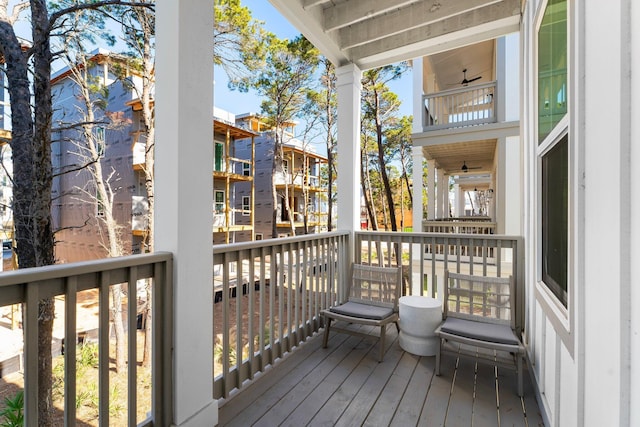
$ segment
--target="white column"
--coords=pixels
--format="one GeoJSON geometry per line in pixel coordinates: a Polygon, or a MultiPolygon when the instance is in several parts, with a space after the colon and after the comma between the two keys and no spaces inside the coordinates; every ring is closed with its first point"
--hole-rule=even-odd
{"type": "Polygon", "coordinates": [[[416,58],[412,60],[412,73],[413,103],[413,115],[414,119],[412,125],[412,133],[419,133],[423,132],[423,115],[425,110],[422,98],[424,92],[423,83],[423,62],[422,58],[416,58]]]}
{"type": "Polygon", "coordinates": [[[450,209],[449,188],[449,176],[448,174],[444,174],[444,178],[443,182],[445,183],[445,186],[443,190],[443,211],[444,213],[443,218],[450,218],[450,209]]]}
{"type": "Polygon", "coordinates": [[[172,424],[178,426],[214,426],[218,420],[218,406],[212,392],[213,322],[212,243],[213,145],[212,115],[213,105],[213,66],[211,58],[213,46],[213,0],[162,0],[157,3],[156,102],[155,199],[156,250],[174,253],[173,273],[174,287],[174,376],[173,381],[174,407],[172,424]]]}
{"type": "Polygon", "coordinates": [[[437,169],[437,189],[436,212],[436,217],[441,220],[444,216],[443,215],[444,197],[445,189],[447,186],[444,182],[444,173],[443,169],[437,169]]]}
{"type": "Polygon", "coordinates": [[[337,197],[337,224],[338,230],[347,230],[352,232],[360,229],[360,192],[361,188],[360,173],[360,112],[361,72],[359,68],[353,64],[349,64],[336,69],[337,82],[336,86],[339,109],[338,110],[338,151],[339,155],[337,179],[337,185],[339,189],[337,197]]]}
{"type": "Polygon", "coordinates": [[[423,209],[424,204],[423,197],[423,170],[422,166],[423,162],[422,147],[412,147],[413,159],[413,206],[412,205],[413,213],[413,232],[423,232],[422,223],[424,214],[423,209]]]}
{"type": "Polygon", "coordinates": [[[427,163],[428,172],[427,181],[427,193],[428,191],[427,200],[427,219],[431,220],[435,219],[435,207],[437,203],[436,201],[435,182],[435,160],[428,160],[427,163]]]}
{"type": "Polygon", "coordinates": [[[464,215],[464,194],[461,189],[460,185],[457,182],[454,186],[455,198],[455,215],[456,217],[460,217],[464,215]]]}

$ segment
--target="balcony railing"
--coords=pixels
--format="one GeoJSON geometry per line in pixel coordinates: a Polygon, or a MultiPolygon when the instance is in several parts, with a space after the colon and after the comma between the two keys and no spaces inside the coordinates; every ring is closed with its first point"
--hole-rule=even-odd
{"type": "Polygon", "coordinates": [[[428,221],[423,221],[423,231],[427,233],[440,233],[463,234],[495,234],[496,224],[495,222],[480,220],[474,220],[472,217],[468,219],[457,219],[428,221]]]}
{"type": "Polygon", "coordinates": [[[297,346],[321,327],[319,312],[334,303],[344,284],[349,265],[349,260],[348,233],[333,232],[313,235],[228,245],[214,245],[213,250],[215,303],[214,308],[215,354],[214,369],[214,398],[225,398],[235,389],[240,389],[245,381],[250,379],[297,346]]]}
{"type": "MultiPolygon", "coordinates": [[[[442,298],[443,273],[445,269],[472,274],[502,276],[513,275],[516,282],[517,313],[516,326],[522,329],[524,314],[524,294],[523,290],[524,256],[522,238],[510,236],[428,233],[356,232],[354,241],[346,231],[227,245],[213,245],[214,327],[215,338],[212,354],[214,368],[213,393],[216,398],[226,398],[240,391],[250,380],[297,347],[322,326],[320,312],[343,298],[352,260],[359,263],[403,266],[404,293],[442,298]]],[[[94,288],[99,296],[99,420],[108,419],[109,391],[108,375],[109,363],[109,288],[122,282],[127,295],[136,295],[137,280],[153,279],[153,328],[162,334],[154,334],[151,388],[153,399],[149,417],[142,425],[166,425],[171,418],[172,398],[171,381],[172,291],[171,255],[160,253],[18,271],[0,276],[0,306],[25,303],[25,380],[27,425],[36,425],[37,354],[38,300],[63,295],[66,303],[65,318],[65,395],[65,418],[70,422],[75,419],[76,371],[76,293],[94,288]]],[[[140,415],[136,419],[137,397],[136,339],[137,304],[128,304],[127,330],[131,332],[128,342],[128,425],[139,425],[140,415]]]]}
{"type": "Polygon", "coordinates": [[[24,404],[25,426],[39,426],[37,405],[38,391],[38,355],[39,301],[48,298],[64,301],[64,312],[55,315],[64,318],[64,425],[76,425],[77,371],[76,348],[78,340],[77,328],[81,327],[78,319],[79,297],[84,291],[93,290],[98,295],[98,367],[97,402],[100,425],[108,425],[112,400],[109,377],[110,365],[110,306],[109,297],[112,286],[121,286],[127,304],[125,325],[128,358],[127,369],[127,425],[168,425],[172,418],[172,367],[171,342],[173,322],[172,299],[172,255],[167,253],[158,253],[13,271],[0,275],[0,307],[15,304],[24,304],[24,404]],[[145,403],[148,417],[141,421],[138,415],[141,403],[137,401],[139,382],[137,347],[138,294],[137,285],[139,280],[150,280],[152,288],[152,323],[154,331],[163,331],[153,334],[151,385],[152,401],[145,403]]]}
{"type": "Polygon", "coordinates": [[[471,86],[423,95],[423,113],[422,122],[424,131],[491,123],[496,122],[497,85],[495,81],[485,84],[471,86]]]}

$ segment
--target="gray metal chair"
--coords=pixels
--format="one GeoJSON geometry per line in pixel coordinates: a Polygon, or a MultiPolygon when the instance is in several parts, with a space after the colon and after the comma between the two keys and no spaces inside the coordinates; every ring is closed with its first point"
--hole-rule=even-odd
{"type": "MultiPolygon", "coordinates": [[[[323,348],[327,346],[332,320],[342,321],[352,324],[372,325],[380,328],[380,350],[379,361],[382,362],[384,357],[386,328],[388,324],[395,323],[398,331],[398,301],[401,292],[402,276],[402,267],[383,267],[355,264],[352,267],[352,278],[348,286],[347,295],[347,300],[339,305],[333,306],[321,312],[325,319],[325,328],[323,340],[323,348]]],[[[338,327],[334,325],[332,330],[368,338],[373,336],[343,327],[338,327]]]]}
{"type": "MultiPolygon", "coordinates": [[[[440,375],[440,366],[441,352],[449,350],[443,345],[451,341],[473,347],[480,347],[494,351],[485,360],[489,363],[506,363],[515,366],[517,373],[518,396],[523,396],[523,383],[522,376],[525,348],[515,332],[515,293],[513,277],[491,277],[467,275],[445,271],[443,323],[434,331],[439,338],[440,348],[436,355],[436,375],[440,375]],[[497,358],[497,351],[506,353],[508,358],[497,358]]],[[[456,354],[465,354],[463,346],[452,351],[456,354]]],[[[474,357],[483,355],[471,349],[468,355],[474,357]]]]}

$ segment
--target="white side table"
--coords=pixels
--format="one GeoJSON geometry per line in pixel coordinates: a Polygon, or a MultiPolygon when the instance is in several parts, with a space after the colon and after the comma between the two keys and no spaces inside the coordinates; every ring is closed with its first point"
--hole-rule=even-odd
{"type": "Polygon", "coordinates": [[[422,356],[434,356],[438,348],[438,338],[434,335],[434,331],[442,321],[442,305],[440,300],[428,297],[420,296],[402,296],[399,301],[399,324],[400,328],[399,341],[401,348],[410,353],[422,356]]]}

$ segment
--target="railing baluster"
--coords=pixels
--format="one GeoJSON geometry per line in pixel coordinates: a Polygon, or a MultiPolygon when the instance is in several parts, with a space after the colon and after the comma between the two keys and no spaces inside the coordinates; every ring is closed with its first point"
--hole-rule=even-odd
{"type": "Polygon", "coordinates": [[[230,268],[229,259],[229,253],[223,254],[222,274],[223,278],[222,289],[222,326],[223,330],[222,337],[222,366],[223,370],[222,375],[222,381],[223,397],[227,397],[231,389],[231,385],[229,383],[229,377],[230,359],[229,361],[230,351],[229,334],[228,332],[230,327],[229,322],[229,297],[230,287],[229,283],[230,279],[229,268],[230,268]]]}
{"type": "Polygon", "coordinates": [[[98,344],[99,372],[99,378],[98,382],[99,392],[99,420],[100,426],[109,426],[109,402],[110,398],[109,389],[109,350],[110,346],[109,339],[109,297],[110,275],[109,271],[100,272],[99,281],[99,340],[98,344]]]}
{"type": "Polygon", "coordinates": [[[235,288],[236,296],[235,300],[236,304],[236,317],[235,321],[236,327],[236,343],[235,347],[236,359],[236,375],[234,383],[235,387],[240,388],[243,381],[241,374],[241,368],[243,360],[243,332],[242,317],[243,311],[242,307],[244,282],[242,258],[240,256],[235,260],[236,270],[236,284],[235,288]]]}
{"type": "Polygon", "coordinates": [[[137,267],[134,266],[129,269],[127,306],[128,310],[128,389],[128,421],[130,426],[137,425],[137,330],[137,267]]]}
{"type": "MultiPolygon", "coordinates": [[[[265,303],[266,281],[266,248],[262,247],[260,250],[260,282],[259,305],[259,339],[260,369],[262,372],[266,366],[265,353],[264,349],[265,345],[265,338],[264,334],[265,330],[265,303]]],[[[271,279],[270,284],[269,288],[271,288],[271,279]]]]}
{"type": "Polygon", "coordinates": [[[65,388],[64,397],[64,417],[66,426],[75,426],[76,422],[76,386],[77,382],[76,375],[76,323],[77,319],[76,315],[77,309],[77,276],[71,276],[66,279],[65,306],[65,322],[64,355],[65,388]]]}
{"type": "Polygon", "coordinates": [[[255,360],[254,356],[255,350],[254,346],[255,338],[254,318],[255,308],[255,301],[254,303],[255,295],[255,250],[251,249],[249,252],[247,293],[248,295],[248,341],[249,379],[253,379],[255,369],[254,360],[255,360]]]}
{"type": "Polygon", "coordinates": [[[24,409],[25,425],[31,427],[35,427],[39,426],[38,413],[38,388],[39,384],[38,377],[38,331],[39,327],[38,323],[39,307],[39,288],[38,283],[26,283],[26,307],[22,307],[25,318],[24,337],[25,372],[24,377],[24,409]]]}

